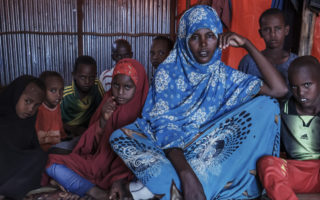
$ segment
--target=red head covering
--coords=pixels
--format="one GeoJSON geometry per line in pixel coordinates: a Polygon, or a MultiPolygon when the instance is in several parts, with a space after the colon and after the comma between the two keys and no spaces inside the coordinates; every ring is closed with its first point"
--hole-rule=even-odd
{"type": "Polygon", "coordinates": [[[89,127],[85,133],[81,137],[77,145],[71,154],[67,155],[57,155],[51,154],[49,158],[48,167],[53,163],[65,164],[65,165],[83,177],[102,188],[107,189],[111,186],[114,181],[125,178],[129,179],[132,178],[132,173],[125,165],[121,159],[113,151],[109,143],[109,138],[113,131],[131,123],[135,121],[136,118],[140,116],[145,101],[147,96],[149,86],[147,76],[144,68],[137,60],[127,58],[120,61],[122,64],[117,65],[115,69],[120,68],[122,69],[131,66],[132,68],[131,72],[136,71],[136,73],[129,73],[125,72],[125,74],[130,76],[136,82],[136,90],[133,98],[127,103],[122,105],[118,105],[116,109],[107,122],[104,130],[101,130],[99,124],[102,107],[109,97],[110,99],[112,95],[112,90],[109,90],[105,95],[100,105],[91,119],[89,127]]]}
{"type": "Polygon", "coordinates": [[[138,82],[138,76],[136,70],[133,65],[132,63],[128,62],[128,60],[124,59],[122,60],[121,60],[117,63],[113,72],[112,78],[119,74],[123,74],[131,77],[136,86],[138,82]]]}

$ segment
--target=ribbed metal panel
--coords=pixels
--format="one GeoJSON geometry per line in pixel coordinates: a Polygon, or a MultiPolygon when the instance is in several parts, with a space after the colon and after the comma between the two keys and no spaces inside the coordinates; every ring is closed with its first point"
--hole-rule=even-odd
{"type": "Polygon", "coordinates": [[[103,36],[97,35],[96,36],[88,35],[83,37],[83,44],[84,54],[91,55],[97,60],[98,68],[98,73],[106,69],[110,69],[114,64],[111,58],[111,46],[113,41],[120,38],[128,40],[132,46],[133,57],[142,63],[145,67],[148,75],[151,77],[153,70],[149,58],[149,54],[152,38],[157,34],[170,34],[170,0],[109,0],[105,1],[99,0],[84,0],[83,32],[95,32],[100,34],[103,36]]]}
{"type": "Polygon", "coordinates": [[[13,79],[23,74],[31,74],[37,76],[43,71],[48,70],[54,70],[60,72],[65,79],[65,84],[70,84],[72,78],[71,75],[73,63],[77,56],[82,53],[93,57],[97,60],[98,68],[98,73],[107,68],[111,68],[113,64],[111,58],[111,43],[118,38],[123,38],[128,40],[132,46],[134,57],[142,63],[145,67],[149,76],[151,76],[153,70],[150,63],[149,54],[152,38],[157,34],[170,34],[170,0],[52,0],[0,0],[0,83],[3,85],[9,84],[13,79]],[[81,12],[82,21],[80,25],[83,33],[78,33],[79,29],[77,20],[79,17],[77,10],[77,4],[82,1],[82,14],[81,12]],[[81,40],[84,46],[80,48],[81,40]]]}
{"type": "Polygon", "coordinates": [[[1,24],[0,35],[0,76],[1,84],[8,84],[15,78],[23,74],[31,74],[37,76],[43,71],[48,70],[54,70],[60,72],[65,78],[67,83],[71,81],[71,77],[72,65],[78,54],[77,45],[77,35],[55,34],[58,33],[74,33],[77,31],[76,12],[76,0],[0,0],[0,20],[1,24]]]}

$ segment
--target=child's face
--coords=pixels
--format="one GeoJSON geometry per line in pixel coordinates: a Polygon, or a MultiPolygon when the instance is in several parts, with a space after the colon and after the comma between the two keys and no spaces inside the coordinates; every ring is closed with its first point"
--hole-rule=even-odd
{"type": "Polygon", "coordinates": [[[136,87],[131,77],[123,74],[118,74],[112,79],[112,83],[111,87],[112,91],[112,95],[115,97],[115,101],[120,105],[128,103],[133,97],[135,93],[136,87]]]}
{"type": "Polygon", "coordinates": [[[270,15],[263,17],[261,20],[260,30],[259,31],[260,35],[264,40],[267,48],[272,49],[279,48],[283,48],[283,46],[285,39],[289,32],[289,28],[288,24],[286,27],[283,17],[280,15],[270,15]]]}
{"type": "Polygon", "coordinates": [[[211,30],[207,29],[199,29],[191,36],[188,42],[189,46],[190,49],[196,61],[201,64],[204,64],[210,61],[216,49],[218,40],[214,33],[211,30]]]}
{"type": "Polygon", "coordinates": [[[93,87],[95,82],[96,76],[97,71],[95,66],[91,65],[84,64],[80,64],[77,69],[78,70],[74,73],[74,77],[75,83],[77,87],[80,91],[84,93],[88,93],[92,87],[93,87]]]}
{"type": "Polygon", "coordinates": [[[62,98],[63,94],[64,84],[62,79],[58,77],[52,76],[53,77],[49,77],[45,80],[46,90],[46,95],[44,103],[50,108],[53,108],[57,106],[60,102],[62,98]]]}
{"type": "Polygon", "coordinates": [[[169,54],[170,52],[168,45],[168,43],[164,41],[159,40],[155,40],[152,44],[151,46],[150,55],[151,62],[153,67],[156,68],[164,61],[169,54]]]}
{"type": "Polygon", "coordinates": [[[41,104],[44,98],[44,93],[36,84],[32,83],[31,83],[29,84],[28,84],[20,97],[16,105],[15,110],[16,108],[16,113],[19,118],[24,119],[31,117],[37,112],[38,108],[41,104]]]}
{"type": "Polygon", "coordinates": [[[298,104],[303,108],[316,108],[320,103],[320,82],[319,78],[320,78],[318,74],[313,74],[309,67],[300,67],[290,72],[289,76],[289,80],[293,96],[298,104]]]}
{"type": "Polygon", "coordinates": [[[116,51],[112,52],[112,58],[117,64],[121,59],[128,58],[132,58],[132,53],[126,46],[122,45],[118,45],[116,49],[116,51]]]}

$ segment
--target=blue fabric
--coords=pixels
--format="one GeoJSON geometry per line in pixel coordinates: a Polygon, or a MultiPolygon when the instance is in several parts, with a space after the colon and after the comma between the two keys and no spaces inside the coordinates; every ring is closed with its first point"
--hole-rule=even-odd
{"type": "Polygon", "coordinates": [[[178,32],[178,37],[174,47],[167,58],[158,68],[149,91],[145,105],[142,114],[142,118],[137,119],[136,123],[140,128],[156,145],[162,149],[176,147],[184,148],[204,126],[212,123],[216,118],[246,102],[258,93],[262,84],[261,80],[256,77],[235,70],[221,62],[221,49],[217,48],[211,60],[205,64],[200,64],[196,62],[188,45],[188,41],[194,32],[200,29],[205,28],[210,29],[218,38],[218,34],[222,33],[222,25],[220,20],[215,11],[209,6],[200,5],[192,8],[185,12],[180,21],[178,32]]]}
{"type": "Polygon", "coordinates": [[[46,169],[47,174],[55,180],[61,185],[68,191],[72,193],[74,193],[80,196],[84,196],[90,188],[91,189],[94,185],[92,183],[79,175],[64,165],[58,164],[52,164],[51,166],[46,169]]]}
{"type": "MultiPolygon", "coordinates": [[[[261,195],[261,189],[256,172],[256,163],[259,158],[266,155],[279,156],[280,130],[280,113],[278,104],[276,100],[265,96],[254,98],[254,99],[213,121],[211,125],[206,127],[199,133],[199,137],[185,147],[184,154],[187,160],[199,179],[203,187],[207,199],[252,199],[261,195]]],[[[127,166],[133,171],[136,176],[150,191],[159,196],[164,195],[163,200],[174,199],[181,188],[181,184],[178,176],[170,161],[165,156],[163,150],[155,146],[153,142],[142,135],[143,131],[136,126],[136,124],[131,124],[113,133],[110,140],[115,152],[122,158],[127,166]]]]}

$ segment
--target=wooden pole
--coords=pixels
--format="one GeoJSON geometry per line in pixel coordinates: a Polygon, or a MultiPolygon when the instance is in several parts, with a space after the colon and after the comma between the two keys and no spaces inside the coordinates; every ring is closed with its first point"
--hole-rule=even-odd
{"type": "Polygon", "coordinates": [[[311,55],[311,53],[313,42],[313,37],[315,22],[316,18],[316,14],[311,11],[308,7],[308,1],[306,0],[303,1],[302,20],[301,31],[299,47],[299,51],[298,55],[300,56],[307,55],[311,55]]]}

